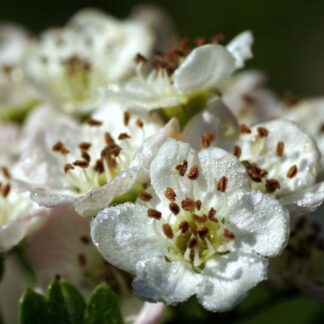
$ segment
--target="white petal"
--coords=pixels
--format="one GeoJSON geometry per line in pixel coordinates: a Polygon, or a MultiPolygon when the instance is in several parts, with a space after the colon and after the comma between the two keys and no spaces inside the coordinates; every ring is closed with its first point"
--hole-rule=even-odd
{"type": "MultiPolygon", "coordinates": [[[[313,139],[294,124],[284,120],[279,119],[254,126],[251,134],[241,134],[239,141],[242,152],[240,159],[241,161],[248,160],[250,163],[255,162],[263,169],[268,171],[267,179],[277,179],[280,183],[280,189],[274,193],[281,196],[309,186],[315,183],[319,168],[319,161],[320,155],[316,144],[313,139]],[[288,170],[296,164],[298,171],[295,177],[289,178],[287,176],[288,170]],[[265,127],[268,131],[268,136],[260,138],[257,131],[258,127],[265,127]],[[277,146],[280,141],[284,143],[283,157],[277,156],[277,146]]],[[[255,187],[261,185],[260,190],[264,189],[264,184],[260,184],[254,183],[255,187]]]]}
{"type": "Polygon", "coordinates": [[[252,53],[251,48],[253,41],[253,36],[251,32],[250,31],[246,31],[241,33],[232,40],[227,46],[227,50],[234,56],[235,60],[235,68],[237,69],[243,67],[246,60],[251,58],[253,57],[252,53]]]}
{"type": "Polygon", "coordinates": [[[205,133],[211,132],[215,135],[215,139],[212,143],[213,146],[219,147],[231,152],[233,150],[234,142],[238,139],[239,131],[237,121],[231,112],[221,100],[212,100],[204,111],[196,115],[187,123],[182,135],[183,139],[191,144],[194,149],[199,150],[200,148],[200,143],[201,135],[205,133]]]}
{"type": "Polygon", "coordinates": [[[97,188],[83,196],[78,198],[75,202],[74,208],[79,215],[87,217],[91,217],[97,214],[102,208],[109,206],[110,202],[115,198],[127,192],[133,188],[137,184],[143,184],[149,181],[148,171],[144,169],[136,168],[132,168],[122,172],[117,176],[105,185],[97,188]]]}
{"type": "Polygon", "coordinates": [[[246,295],[247,291],[252,288],[258,283],[266,278],[267,274],[267,260],[255,255],[235,255],[235,252],[222,257],[222,261],[217,263],[212,261],[207,263],[203,271],[205,278],[204,288],[199,290],[198,298],[199,300],[205,308],[211,311],[225,311],[229,310],[239,303],[246,295]]]}
{"type": "Polygon", "coordinates": [[[313,211],[323,203],[324,199],[324,182],[320,182],[303,190],[286,195],[283,196],[279,199],[280,203],[286,207],[291,215],[298,216],[306,214],[313,211]]]}
{"type": "Polygon", "coordinates": [[[264,194],[259,191],[254,191],[250,193],[244,193],[240,192],[230,196],[228,204],[229,208],[227,221],[231,230],[235,234],[237,242],[241,243],[241,248],[245,249],[249,251],[254,251],[262,256],[275,256],[279,254],[287,244],[289,233],[289,213],[274,197],[264,194]]]}
{"type": "Polygon", "coordinates": [[[173,76],[174,84],[176,88],[184,93],[192,92],[216,87],[230,76],[235,69],[233,56],[223,46],[216,44],[209,44],[198,47],[191,52],[175,72],[173,76]]]}
{"type": "Polygon", "coordinates": [[[139,314],[138,315],[134,324],[146,324],[159,323],[166,309],[165,305],[164,304],[159,302],[157,303],[151,303],[145,302],[143,307],[139,314]]]}
{"type": "Polygon", "coordinates": [[[136,266],[139,260],[144,260],[160,256],[164,258],[161,254],[161,250],[158,246],[155,233],[152,226],[153,220],[147,217],[147,208],[129,203],[103,209],[92,221],[91,226],[91,236],[94,243],[99,251],[106,260],[113,265],[121,269],[135,274],[136,270],[136,266]]]}
{"type": "Polygon", "coordinates": [[[148,259],[137,262],[136,271],[137,276],[133,282],[134,292],[137,296],[150,301],[162,301],[168,305],[172,305],[186,300],[191,296],[195,294],[202,289],[202,276],[193,271],[190,265],[180,262],[167,262],[164,257],[152,257],[148,259]]]}

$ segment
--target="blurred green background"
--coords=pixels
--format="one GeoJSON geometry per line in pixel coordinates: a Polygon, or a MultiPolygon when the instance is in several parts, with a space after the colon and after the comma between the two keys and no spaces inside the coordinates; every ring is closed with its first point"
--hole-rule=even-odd
{"type": "Polygon", "coordinates": [[[269,78],[269,85],[276,90],[279,94],[288,89],[301,96],[311,96],[324,94],[323,80],[324,68],[324,44],[323,40],[324,28],[324,1],[316,0],[194,0],[163,0],[149,1],[127,0],[108,1],[60,0],[51,1],[31,0],[27,1],[7,0],[1,0],[0,9],[0,20],[9,20],[24,24],[32,30],[37,32],[50,25],[61,25],[78,9],[91,6],[101,8],[118,17],[126,17],[133,7],[140,3],[157,4],[169,12],[175,23],[177,30],[181,35],[191,37],[212,35],[218,32],[224,32],[228,40],[237,33],[245,29],[251,29],[255,34],[254,58],[247,66],[264,70],[269,78]]]}
{"type": "MultiPolygon", "coordinates": [[[[148,1],[126,0],[109,1],[59,0],[51,1],[31,0],[27,1],[1,0],[0,7],[0,20],[17,22],[24,25],[33,31],[38,32],[52,25],[63,25],[68,18],[80,8],[89,7],[98,7],[118,17],[126,17],[135,5],[148,3],[158,5],[166,10],[174,21],[176,29],[180,35],[190,37],[209,36],[222,31],[228,40],[241,31],[248,29],[253,31],[255,38],[255,43],[253,48],[254,59],[248,62],[248,67],[260,69],[266,72],[268,76],[268,85],[281,94],[286,90],[290,90],[300,96],[315,96],[324,95],[323,77],[324,67],[324,1],[316,0],[234,0],[170,0],[148,1]]],[[[250,293],[246,301],[233,312],[220,315],[213,315],[202,310],[193,299],[173,309],[166,314],[165,323],[264,323],[303,323],[307,324],[324,323],[324,307],[300,295],[294,290],[292,294],[274,293],[265,287],[259,286],[250,293]]]]}

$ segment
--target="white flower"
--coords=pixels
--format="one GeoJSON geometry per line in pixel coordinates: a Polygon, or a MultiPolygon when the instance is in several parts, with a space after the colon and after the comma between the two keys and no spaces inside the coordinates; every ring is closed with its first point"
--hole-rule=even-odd
{"type": "Polygon", "coordinates": [[[126,111],[109,103],[108,107],[104,104],[101,109],[84,123],[80,125],[70,117],[45,107],[34,112],[26,123],[24,149],[20,164],[21,173],[16,184],[23,190],[31,191],[31,198],[42,206],[50,207],[62,204],[74,204],[78,213],[87,216],[93,216],[104,206],[110,203],[115,197],[120,196],[133,188],[138,184],[142,184],[148,181],[147,168],[155,153],[168,136],[177,132],[177,122],[173,120],[163,127],[158,119],[153,116],[126,111]]]}
{"type": "Polygon", "coordinates": [[[99,11],[88,9],[75,14],[63,29],[52,29],[44,33],[39,41],[35,41],[29,52],[26,61],[26,70],[29,77],[45,94],[67,112],[80,111],[88,111],[93,109],[93,102],[97,97],[97,88],[119,80],[132,73],[135,67],[134,58],[138,51],[148,55],[153,44],[154,38],[150,30],[142,23],[130,20],[120,21],[99,11]]]}
{"type": "Polygon", "coordinates": [[[216,90],[224,81],[228,79],[235,69],[242,66],[244,60],[250,58],[250,48],[252,41],[252,36],[250,32],[244,32],[235,38],[227,47],[217,44],[208,44],[197,47],[191,51],[186,45],[180,44],[179,48],[169,53],[165,53],[163,59],[153,60],[154,69],[147,74],[145,70],[145,58],[139,57],[139,63],[136,76],[124,82],[108,86],[107,92],[107,96],[116,96],[125,102],[127,105],[147,110],[185,105],[194,97],[209,90],[216,90]]]}
{"type": "Polygon", "coordinates": [[[169,139],[161,148],[149,168],[152,186],[140,194],[136,204],[128,203],[104,209],[93,220],[91,226],[91,236],[96,246],[107,261],[124,270],[136,275],[133,285],[135,294],[149,301],[162,301],[168,304],[175,304],[196,295],[204,307],[212,311],[223,311],[231,308],[240,301],[250,289],[267,276],[267,258],[279,254],[284,247],[288,238],[289,224],[289,213],[273,197],[251,189],[249,180],[244,169],[233,156],[218,148],[209,148],[198,153],[185,143],[169,139]]]}

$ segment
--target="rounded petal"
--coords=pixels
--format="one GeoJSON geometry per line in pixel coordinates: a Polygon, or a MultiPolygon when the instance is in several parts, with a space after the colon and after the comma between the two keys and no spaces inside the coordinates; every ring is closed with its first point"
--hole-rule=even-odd
{"type": "Polygon", "coordinates": [[[202,134],[211,132],[216,136],[211,146],[216,146],[224,149],[228,151],[232,151],[235,142],[239,135],[239,130],[237,121],[231,112],[221,100],[212,100],[204,111],[194,116],[187,124],[182,134],[183,139],[191,144],[194,149],[199,150],[201,137],[202,134]]]}
{"type": "Polygon", "coordinates": [[[217,87],[217,86],[231,75],[235,68],[235,62],[233,56],[223,46],[216,44],[209,44],[198,47],[191,52],[176,71],[173,76],[174,86],[180,91],[184,93],[197,91],[205,89],[217,87]]]}
{"type": "Polygon", "coordinates": [[[138,315],[134,324],[144,324],[159,323],[166,309],[165,305],[164,304],[160,302],[156,303],[151,303],[145,302],[143,307],[139,314],[138,315]]]}
{"type": "Polygon", "coordinates": [[[222,261],[220,265],[218,265],[214,262],[208,262],[205,267],[203,272],[206,277],[204,285],[204,288],[199,290],[198,298],[200,302],[207,310],[214,311],[225,311],[229,310],[239,303],[246,295],[247,291],[252,288],[258,283],[267,278],[267,260],[255,255],[236,255],[233,253],[222,257],[222,261]]]}
{"type": "Polygon", "coordinates": [[[146,260],[162,254],[157,245],[156,235],[153,230],[152,224],[153,220],[147,217],[147,208],[129,203],[103,209],[92,221],[91,226],[91,236],[94,243],[104,258],[113,265],[121,269],[132,273],[136,273],[136,266],[139,260],[146,260]]]}
{"type": "Polygon", "coordinates": [[[289,226],[290,220],[288,211],[272,196],[264,194],[259,191],[254,191],[250,193],[239,192],[230,196],[228,205],[229,207],[227,221],[231,230],[235,235],[243,250],[254,251],[262,256],[270,257],[278,255],[284,248],[288,242],[289,232],[289,226]]]}

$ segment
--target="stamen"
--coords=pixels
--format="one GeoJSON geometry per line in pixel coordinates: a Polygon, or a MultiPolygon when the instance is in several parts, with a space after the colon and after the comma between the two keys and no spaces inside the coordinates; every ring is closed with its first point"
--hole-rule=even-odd
{"type": "Polygon", "coordinates": [[[72,165],[77,166],[81,168],[85,168],[89,167],[89,162],[87,161],[80,160],[76,160],[76,161],[72,163],[74,164],[72,165]]]}
{"type": "Polygon", "coordinates": [[[147,210],[147,215],[149,218],[153,218],[157,220],[160,220],[162,215],[162,213],[157,210],[153,209],[152,210],[151,208],[147,210]]]}
{"type": "Polygon", "coordinates": [[[290,167],[288,171],[286,176],[289,178],[292,178],[296,176],[298,172],[298,169],[296,165],[294,165],[290,167]]]}
{"type": "Polygon", "coordinates": [[[68,174],[69,171],[75,169],[73,165],[69,163],[66,163],[64,166],[64,170],[65,174],[68,174]]]}
{"type": "Polygon", "coordinates": [[[137,53],[135,57],[135,62],[138,63],[146,64],[148,61],[148,59],[141,54],[139,53],[137,53]]]}
{"type": "Polygon", "coordinates": [[[2,171],[4,176],[6,179],[10,179],[11,178],[10,173],[7,167],[2,167],[2,171]]]}
{"type": "Polygon", "coordinates": [[[251,177],[252,180],[256,182],[260,182],[262,181],[262,177],[265,177],[268,173],[265,169],[261,169],[256,163],[252,163],[252,164],[248,161],[242,161],[242,164],[245,166],[247,174],[251,177]]]}
{"type": "Polygon", "coordinates": [[[219,181],[217,185],[217,190],[223,192],[225,192],[227,187],[228,182],[228,178],[225,176],[223,176],[219,181]]]}
{"type": "Polygon", "coordinates": [[[197,210],[199,211],[201,208],[202,204],[201,200],[196,200],[195,205],[197,210]]]}
{"type": "Polygon", "coordinates": [[[280,189],[280,184],[278,180],[274,179],[267,179],[266,182],[265,186],[267,194],[268,193],[273,193],[278,189],[280,189]]]}
{"type": "Polygon", "coordinates": [[[91,143],[86,142],[82,142],[77,146],[82,150],[86,151],[91,147],[91,143]]]}
{"type": "Polygon", "coordinates": [[[191,199],[186,199],[182,201],[181,204],[182,208],[186,211],[189,211],[195,208],[195,201],[191,199]]]}
{"type": "Polygon", "coordinates": [[[171,201],[175,201],[176,195],[176,194],[172,188],[168,187],[165,192],[164,194],[167,199],[171,201]]]}
{"type": "Polygon", "coordinates": [[[127,111],[125,111],[123,117],[123,121],[125,126],[128,126],[130,119],[131,116],[129,112],[127,111]]]}
{"type": "Polygon", "coordinates": [[[203,223],[207,221],[208,217],[207,219],[207,215],[199,216],[195,214],[192,214],[192,219],[197,222],[199,223],[203,223]]]}
{"type": "Polygon", "coordinates": [[[195,43],[197,46],[201,46],[207,44],[207,42],[206,38],[202,37],[197,38],[195,39],[195,43]]]}
{"type": "Polygon", "coordinates": [[[4,198],[5,198],[9,195],[11,188],[10,184],[7,184],[2,188],[1,193],[4,198]]]}
{"type": "Polygon", "coordinates": [[[106,143],[108,147],[108,151],[107,149],[105,153],[107,153],[109,156],[111,152],[116,158],[120,153],[121,151],[121,147],[118,146],[113,139],[110,134],[111,133],[105,132],[104,136],[105,138],[106,143]]]}
{"type": "Polygon", "coordinates": [[[123,140],[131,138],[131,136],[126,133],[121,133],[118,137],[119,140],[123,140]]]}
{"type": "Polygon", "coordinates": [[[241,147],[236,145],[235,147],[234,145],[233,154],[233,155],[237,157],[237,159],[239,159],[241,155],[242,152],[241,147]]]}
{"type": "Polygon", "coordinates": [[[172,228],[169,224],[163,224],[162,226],[163,232],[167,238],[172,239],[174,236],[172,228]]]}
{"type": "Polygon", "coordinates": [[[245,124],[241,124],[240,127],[240,133],[243,134],[249,134],[251,133],[251,129],[245,124]]]}
{"type": "Polygon", "coordinates": [[[143,201],[148,202],[152,199],[152,195],[149,193],[144,191],[144,192],[139,193],[138,197],[143,201]]]}
{"type": "Polygon", "coordinates": [[[144,124],[142,120],[143,119],[138,119],[136,120],[136,124],[139,128],[143,128],[144,124]]]}
{"type": "Polygon", "coordinates": [[[225,35],[223,33],[219,33],[215,35],[210,38],[210,42],[213,43],[217,43],[223,41],[225,39],[225,35]]]}
{"type": "Polygon", "coordinates": [[[188,248],[192,250],[193,249],[197,248],[199,245],[198,239],[195,237],[193,237],[188,241],[187,246],[188,248]]]}
{"type": "Polygon", "coordinates": [[[284,143],[280,141],[281,142],[278,142],[276,150],[276,153],[278,157],[282,157],[283,156],[284,148],[284,143]]]}
{"type": "Polygon", "coordinates": [[[58,143],[57,141],[57,143],[53,145],[52,149],[54,152],[58,152],[62,154],[63,155],[65,155],[69,153],[69,151],[60,140],[58,143]]]}
{"type": "Polygon", "coordinates": [[[82,267],[86,266],[87,262],[87,260],[84,254],[80,253],[78,256],[78,261],[80,266],[82,267]]]}
{"type": "Polygon", "coordinates": [[[190,170],[188,176],[187,175],[188,179],[193,180],[194,180],[198,179],[199,175],[199,170],[197,165],[194,165],[190,170]]]}
{"type": "Polygon", "coordinates": [[[91,159],[89,154],[87,152],[83,151],[81,155],[84,160],[88,162],[90,162],[91,159]]]}
{"type": "Polygon", "coordinates": [[[235,239],[235,235],[227,228],[226,229],[225,227],[224,232],[223,234],[226,239],[233,240],[235,239]]]}
{"type": "Polygon", "coordinates": [[[103,123],[101,121],[97,120],[94,119],[90,117],[91,118],[89,118],[84,122],[90,126],[96,126],[94,127],[101,126],[103,123]]]}
{"type": "Polygon", "coordinates": [[[204,148],[205,149],[209,147],[215,138],[215,135],[211,132],[207,132],[209,133],[205,133],[201,135],[201,139],[200,142],[201,148],[204,148]]]}
{"type": "Polygon", "coordinates": [[[94,171],[98,172],[100,174],[104,172],[104,164],[102,160],[103,159],[98,159],[96,162],[95,166],[94,167],[94,171]]]}
{"type": "Polygon", "coordinates": [[[215,217],[216,213],[216,210],[214,208],[210,208],[209,212],[208,213],[208,219],[215,223],[218,223],[218,221],[215,217]]]}
{"type": "Polygon", "coordinates": [[[170,210],[175,216],[179,214],[180,210],[180,207],[175,202],[172,202],[169,204],[169,208],[170,210]]]}
{"type": "Polygon", "coordinates": [[[257,130],[259,137],[262,138],[267,137],[269,133],[267,129],[264,127],[258,127],[257,130]]]}
{"type": "Polygon", "coordinates": [[[189,233],[188,232],[190,227],[188,222],[187,221],[183,221],[179,224],[179,228],[183,234],[189,233]]]}
{"type": "Polygon", "coordinates": [[[187,160],[184,160],[184,161],[176,166],[176,168],[179,172],[180,177],[181,176],[184,176],[186,172],[188,167],[188,163],[187,160]]]}
{"type": "Polygon", "coordinates": [[[203,226],[199,231],[198,229],[198,234],[201,239],[205,239],[207,236],[209,232],[208,228],[205,226],[203,226]]]}

